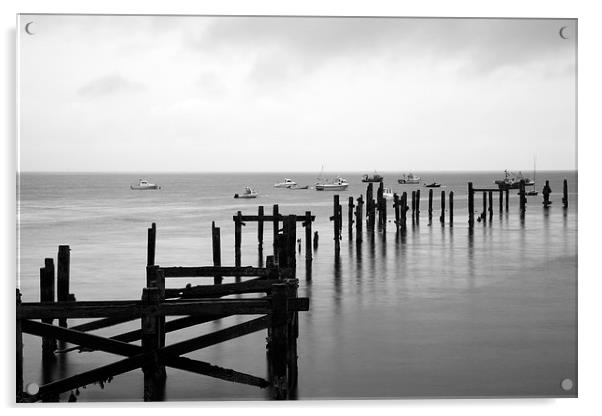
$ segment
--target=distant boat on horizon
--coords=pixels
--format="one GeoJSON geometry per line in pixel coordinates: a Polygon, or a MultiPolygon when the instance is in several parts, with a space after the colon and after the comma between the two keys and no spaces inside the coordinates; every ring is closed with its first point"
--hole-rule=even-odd
{"type": "Polygon", "coordinates": [[[402,175],[402,177],[398,179],[398,183],[401,184],[419,184],[421,179],[419,176],[412,174],[414,173],[408,173],[410,174],[405,175],[407,174],[402,175]]]}
{"type": "Polygon", "coordinates": [[[133,190],[157,190],[162,188],[158,185],[151,183],[144,179],[139,179],[138,184],[136,185],[130,185],[130,189],[133,190]]]}
{"type": "Polygon", "coordinates": [[[384,176],[377,174],[376,172],[372,175],[367,175],[367,174],[362,176],[362,182],[382,182],[384,178],[382,177],[384,176]]]}
{"type": "Polygon", "coordinates": [[[274,184],[274,188],[290,188],[294,186],[297,186],[297,183],[292,180],[288,178],[284,178],[284,182],[274,184]]]}

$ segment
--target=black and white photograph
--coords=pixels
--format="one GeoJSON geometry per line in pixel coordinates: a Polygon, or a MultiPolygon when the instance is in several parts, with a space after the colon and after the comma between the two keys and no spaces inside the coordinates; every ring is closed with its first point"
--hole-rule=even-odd
{"type": "Polygon", "coordinates": [[[15,369],[16,403],[199,402],[218,401],[443,399],[448,398],[577,398],[579,389],[577,336],[578,236],[577,74],[578,18],[378,16],[73,14],[20,13],[16,23],[16,240],[16,296],[15,369]]]}

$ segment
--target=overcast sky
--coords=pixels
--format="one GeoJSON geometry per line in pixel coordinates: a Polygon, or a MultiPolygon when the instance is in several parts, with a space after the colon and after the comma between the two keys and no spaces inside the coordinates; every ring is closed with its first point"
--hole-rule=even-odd
{"type": "Polygon", "coordinates": [[[535,20],[342,18],[59,16],[21,15],[19,33],[20,170],[25,171],[319,171],[383,171],[531,169],[536,156],[538,169],[576,169],[575,96],[576,64],[576,20],[535,20]],[[32,34],[24,33],[27,22],[32,34]]]}

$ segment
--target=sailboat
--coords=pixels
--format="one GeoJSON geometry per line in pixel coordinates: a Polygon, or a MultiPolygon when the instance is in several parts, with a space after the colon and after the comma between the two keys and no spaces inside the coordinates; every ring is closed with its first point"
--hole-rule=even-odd
{"type": "MultiPolygon", "coordinates": [[[[527,196],[536,196],[538,195],[538,191],[535,190],[535,186],[533,189],[527,192],[526,193],[527,196]]],[[[533,178],[533,186],[535,185],[536,181],[536,166],[535,157],[534,159],[533,178]]]]}

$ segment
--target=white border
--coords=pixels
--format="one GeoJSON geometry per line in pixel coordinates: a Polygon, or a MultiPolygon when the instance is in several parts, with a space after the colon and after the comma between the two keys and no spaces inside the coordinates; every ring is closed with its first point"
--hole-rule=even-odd
{"type": "MultiPolygon", "coordinates": [[[[2,174],[2,193],[3,199],[0,230],[2,251],[5,332],[2,343],[1,368],[5,379],[1,390],[3,407],[10,407],[14,397],[14,348],[12,344],[14,337],[14,281],[16,260],[15,199],[16,145],[14,139],[16,123],[15,98],[15,31],[16,13],[42,13],[199,14],[265,14],[414,16],[517,17],[579,18],[579,226],[579,399],[445,400],[298,402],[290,404],[258,403],[169,403],[143,410],[153,413],[164,412],[166,407],[175,407],[180,411],[193,407],[195,413],[204,412],[214,407],[221,413],[249,412],[253,414],[272,412],[296,414],[342,408],[353,414],[360,414],[375,408],[380,413],[391,413],[419,411],[429,414],[461,415],[501,414],[528,412],[533,415],[593,414],[600,405],[600,374],[601,336],[600,314],[602,276],[596,263],[601,228],[597,222],[602,208],[598,181],[602,176],[600,165],[601,116],[600,59],[602,23],[594,1],[530,1],[523,0],[489,1],[420,1],[298,0],[285,2],[276,0],[206,0],[151,0],[145,1],[111,0],[98,1],[56,0],[3,0],[0,4],[3,41],[2,78],[4,95],[0,123],[4,130],[2,174]]],[[[100,414],[118,406],[109,404],[93,405],[78,405],[74,409],[56,408],[44,411],[57,412],[85,411],[100,414]]]]}

